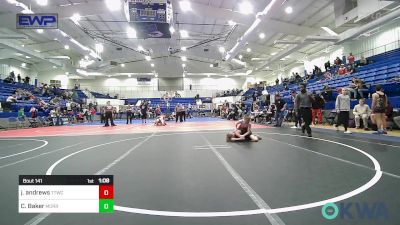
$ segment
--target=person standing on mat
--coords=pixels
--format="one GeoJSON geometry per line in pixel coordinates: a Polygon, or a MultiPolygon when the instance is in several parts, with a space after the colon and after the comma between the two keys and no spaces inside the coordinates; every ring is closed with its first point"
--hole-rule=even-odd
{"type": "Polygon", "coordinates": [[[129,121],[129,124],[132,124],[133,114],[133,110],[131,105],[129,104],[126,109],[126,114],[127,118],[126,123],[127,125],[129,121]]]}
{"type": "Polygon", "coordinates": [[[297,104],[296,101],[297,92],[296,91],[292,91],[291,95],[293,100],[294,106],[293,112],[295,120],[295,125],[292,127],[290,128],[295,129],[301,128],[302,124],[302,119],[300,114],[297,108],[296,107],[297,104]]]}
{"type": "Polygon", "coordinates": [[[296,108],[302,117],[304,122],[304,125],[302,125],[302,129],[303,135],[307,130],[308,137],[312,137],[312,131],[310,126],[312,121],[312,109],[311,111],[312,106],[313,98],[311,93],[307,92],[306,85],[304,84],[300,84],[300,91],[301,91],[296,97],[296,108]]]}
{"type": "Polygon", "coordinates": [[[141,117],[142,121],[142,125],[144,123],[147,123],[147,119],[148,103],[145,101],[143,101],[140,107],[141,117]]]}
{"type": "Polygon", "coordinates": [[[346,89],[342,89],[340,94],[337,97],[335,105],[335,108],[337,112],[338,116],[337,124],[335,126],[338,132],[340,127],[338,126],[343,125],[345,129],[345,134],[351,134],[351,131],[348,130],[349,123],[350,107],[350,100],[349,91],[346,89]]]}
{"type": "Polygon", "coordinates": [[[113,110],[114,110],[113,106],[112,106],[110,101],[107,101],[105,108],[105,126],[103,127],[108,127],[109,125],[109,121],[110,119],[111,126],[117,126],[114,124],[113,115],[113,110]]]}
{"type": "Polygon", "coordinates": [[[387,105],[388,107],[388,99],[386,95],[383,91],[382,85],[377,85],[376,87],[376,91],[372,96],[372,110],[371,119],[373,123],[377,125],[377,132],[373,133],[375,134],[387,134],[386,127],[387,129],[386,118],[386,114],[385,116],[387,105]]]}

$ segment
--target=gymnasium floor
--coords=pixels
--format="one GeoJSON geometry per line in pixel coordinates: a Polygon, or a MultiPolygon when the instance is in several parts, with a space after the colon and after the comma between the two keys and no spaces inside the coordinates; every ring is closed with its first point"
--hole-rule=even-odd
{"type": "Polygon", "coordinates": [[[97,125],[68,126],[6,131],[0,133],[0,160],[1,198],[0,225],[39,225],[118,224],[159,225],[163,224],[186,225],[224,225],[292,224],[297,225],[338,224],[400,224],[400,210],[400,138],[380,139],[371,135],[346,135],[332,131],[315,131],[313,138],[305,137],[298,131],[286,128],[278,129],[257,125],[253,131],[264,138],[260,143],[226,143],[225,134],[232,129],[234,122],[214,120],[177,124],[171,123],[166,127],[155,127],[150,124],[120,125],[116,127],[104,128],[97,125]],[[57,174],[74,175],[101,174],[114,175],[115,201],[116,205],[114,214],[18,214],[18,178],[19,174],[57,174]],[[321,207],[327,202],[352,203],[383,203],[389,212],[389,218],[379,220],[359,218],[355,207],[349,209],[354,218],[327,220],[321,214],[321,207]]]}

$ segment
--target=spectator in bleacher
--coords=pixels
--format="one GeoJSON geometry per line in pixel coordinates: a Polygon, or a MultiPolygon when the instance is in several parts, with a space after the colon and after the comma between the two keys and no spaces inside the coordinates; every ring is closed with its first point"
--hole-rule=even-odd
{"type": "Polygon", "coordinates": [[[363,55],[362,54],[359,64],[359,66],[363,66],[367,65],[367,61],[363,55]]]}
{"type": "Polygon", "coordinates": [[[17,77],[18,83],[21,83],[21,77],[19,73],[17,77]]]}
{"type": "Polygon", "coordinates": [[[10,77],[12,81],[13,84],[16,80],[16,77],[14,71],[11,71],[10,73],[10,77]]]}
{"type": "Polygon", "coordinates": [[[361,79],[357,78],[356,81],[356,86],[354,90],[354,94],[355,98],[364,98],[364,93],[368,91],[369,90],[366,85],[364,81],[361,79]]]}
{"type": "Polygon", "coordinates": [[[377,128],[377,132],[373,133],[376,134],[387,134],[386,129],[386,117],[385,112],[386,114],[386,108],[388,105],[388,100],[386,95],[383,91],[382,85],[378,84],[376,87],[376,91],[372,96],[372,104],[371,109],[372,107],[372,112],[371,117],[372,123],[376,124],[377,128]]]}
{"type": "Polygon", "coordinates": [[[349,65],[354,65],[355,59],[355,58],[351,52],[347,58],[347,59],[349,65]]]}
{"type": "Polygon", "coordinates": [[[275,100],[276,112],[275,117],[276,115],[276,124],[273,126],[277,127],[281,127],[284,119],[285,113],[287,107],[287,103],[279,94],[275,96],[275,100]]]}
{"type": "Polygon", "coordinates": [[[339,69],[338,70],[338,75],[341,76],[346,75],[348,73],[347,69],[344,64],[341,64],[339,69]]]}
{"type": "Polygon", "coordinates": [[[252,101],[255,102],[257,101],[257,97],[256,92],[253,92],[252,97],[252,101]]]}
{"type": "Polygon", "coordinates": [[[24,81],[25,84],[29,84],[30,82],[30,77],[28,76],[26,76],[23,81],[24,81]]]}
{"type": "Polygon", "coordinates": [[[389,81],[393,82],[400,82],[400,75],[397,75],[397,77],[395,77],[389,81]]]}
{"type": "Polygon", "coordinates": [[[278,77],[275,81],[275,82],[278,87],[279,83],[279,81],[278,77]]]}
{"type": "Polygon", "coordinates": [[[324,79],[327,80],[331,80],[333,78],[332,74],[328,71],[324,73],[324,79]]]}
{"type": "Polygon", "coordinates": [[[32,119],[36,119],[38,115],[38,110],[34,107],[32,106],[29,112],[30,112],[30,116],[32,119]]]}
{"type": "Polygon", "coordinates": [[[340,93],[337,97],[335,105],[335,108],[337,112],[338,116],[338,118],[336,126],[335,126],[338,132],[340,127],[338,126],[343,125],[345,129],[345,134],[351,134],[351,131],[348,130],[349,123],[350,109],[350,98],[349,93],[347,89],[344,88],[338,91],[340,93]]]}
{"type": "Polygon", "coordinates": [[[321,93],[325,101],[329,101],[333,100],[333,93],[331,87],[329,85],[325,85],[322,91],[322,93],[321,93]]]}
{"type": "Polygon", "coordinates": [[[17,102],[17,99],[15,94],[12,95],[8,97],[7,96],[6,102],[9,103],[13,103],[17,102]]]}
{"type": "Polygon", "coordinates": [[[347,68],[348,74],[352,74],[356,72],[356,70],[354,64],[350,65],[348,65],[347,68]]]}
{"type": "Polygon", "coordinates": [[[325,70],[326,72],[330,70],[331,66],[330,61],[326,61],[328,62],[324,62],[326,63],[324,64],[325,70]]]}
{"type": "Polygon", "coordinates": [[[360,129],[360,122],[361,118],[363,120],[364,130],[368,131],[369,130],[368,125],[368,120],[371,114],[371,110],[369,106],[366,103],[365,105],[365,100],[366,99],[362,98],[359,100],[359,104],[356,105],[353,110],[353,113],[355,117],[355,121],[356,129],[360,129]]]}
{"type": "Polygon", "coordinates": [[[302,81],[302,79],[300,75],[298,75],[300,74],[296,72],[295,77],[296,84],[297,83],[301,83],[302,81]]]}
{"type": "Polygon", "coordinates": [[[310,79],[311,80],[315,78],[314,74],[310,72],[311,73],[307,74],[307,76],[305,78],[304,82],[308,83],[310,79]]]}
{"type": "Polygon", "coordinates": [[[335,61],[334,59],[334,64],[339,67],[342,63],[342,60],[338,57],[336,57],[335,61]]]}
{"type": "Polygon", "coordinates": [[[312,103],[312,123],[315,124],[322,124],[322,110],[324,109],[325,105],[325,101],[321,95],[314,92],[313,93],[314,100],[312,103]],[[317,122],[314,120],[317,119],[317,122]]]}
{"type": "Polygon", "coordinates": [[[259,110],[259,106],[257,101],[255,101],[252,103],[252,107],[251,111],[254,112],[258,112],[259,110]]]}

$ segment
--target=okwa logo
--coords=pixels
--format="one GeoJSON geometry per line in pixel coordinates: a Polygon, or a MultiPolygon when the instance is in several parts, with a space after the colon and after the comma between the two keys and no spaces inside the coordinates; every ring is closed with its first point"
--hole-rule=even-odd
{"type": "Polygon", "coordinates": [[[338,219],[349,220],[361,219],[362,220],[389,220],[389,211],[384,202],[380,202],[372,203],[364,203],[350,202],[348,203],[341,203],[337,204],[333,203],[328,203],[323,206],[321,211],[324,218],[330,220],[338,219]]]}

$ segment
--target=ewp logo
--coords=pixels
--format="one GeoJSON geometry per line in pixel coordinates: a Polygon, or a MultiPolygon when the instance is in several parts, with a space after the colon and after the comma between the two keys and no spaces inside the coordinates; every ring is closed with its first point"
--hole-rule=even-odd
{"type": "Polygon", "coordinates": [[[58,14],[54,13],[51,13],[47,14],[17,14],[17,21],[16,28],[19,29],[58,29],[58,14]]]}
{"type": "Polygon", "coordinates": [[[334,203],[328,203],[323,206],[321,211],[324,218],[331,220],[336,219],[338,216],[340,219],[349,220],[357,219],[368,220],[389,220],[389,210],[383,202],[378,202],[370,204],[365,202],[363,203],[340,203],[338,206],[334,203]]]}

